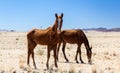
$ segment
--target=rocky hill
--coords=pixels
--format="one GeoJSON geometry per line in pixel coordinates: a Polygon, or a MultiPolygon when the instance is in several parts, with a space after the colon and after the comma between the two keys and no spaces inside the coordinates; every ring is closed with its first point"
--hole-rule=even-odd
{"type": "Polygon", "coordinates": [[[113,28],[109,29],[101,27],[99,28],[94,28],[82,29],[87,31],[88,30],[93,31],[91,30],[96,31],[109,32],[120,32],[120,28],[113,28]]]}

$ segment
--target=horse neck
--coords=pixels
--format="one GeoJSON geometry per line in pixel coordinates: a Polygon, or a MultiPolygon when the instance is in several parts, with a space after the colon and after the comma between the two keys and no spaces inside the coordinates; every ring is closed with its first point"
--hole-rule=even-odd
{"type": "Polygon", "coordinates": [[[89,42],[85,34],[84,35],[84,44],[86,48],[87,51],[90,47],[89,42]]]}
{"type": "Polygon", "coordinates": [[[56,19],[54,23],[53,28],[54,26],[57,31],[57,29],[61,31],[63,21],[62,18],[60,24],[58,24],[57,19],[56,19]]]}
{"type": "Polygon", "coordinates": [[[57,26],[59,26],[59,30],[61,30],[63,21],[62,19],[60,25],[57,26]]]}
{"type": "Polygon", "coordinates": [[[54,32],[57,32],[58,25],[57,20],[55,20],[54,24],[52,28],[53,28],[54,32]]]}

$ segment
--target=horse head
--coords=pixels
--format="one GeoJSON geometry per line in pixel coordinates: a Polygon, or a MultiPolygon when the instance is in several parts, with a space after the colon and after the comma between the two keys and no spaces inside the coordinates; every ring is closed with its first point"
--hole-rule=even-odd
{"type": "Polygon", "coordinates": [[[50,32],[50,38],[58,38],[58,31],[61,31],[63,19],[63,13],[60,15],[59,16],[56,12],[55,14],[55,18],[56,18],[53,26],[51,31],[50,32]]]}
{"type": "Polygon", "coordinates": [[[87,51],[88,62],[91,64],[92,63],[91,59],[92,55],[92,50],[91,52],[92,48],[92,45],[87,51]]]}
{"type": "Polygon", "coordinates": [[[56,20],[55,21],[53,30],[56,31],[57,31],[57,28],[60,32],[61,31],[63,19],[63,12],[59,17],[57,13],[55,13],[56,20]]]}

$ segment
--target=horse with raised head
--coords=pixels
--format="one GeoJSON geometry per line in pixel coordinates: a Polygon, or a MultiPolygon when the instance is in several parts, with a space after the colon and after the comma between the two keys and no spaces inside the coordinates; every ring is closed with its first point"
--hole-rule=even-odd
{"type": "Polygon", "coordinates": [[[29,32],[28,32],[27,36],[28,46],[28,52],[27,63],[29,66],[30,56],[31,55],[32,55],[33,63],[34,67],[37,68],[36,65],[34,57],[34,48],[35,48],[37,44],[43,45],[47,45],[47,63],[46,64],[47,68],[49,68],[49,64],[50,52],[52,49],[54,52],[54,56],[55,66],[58,67],[57,65],[56,56],[56,51],[57,47],[58,39],[59,36],[57,32],[59,27],[59,30],[61,30],[63,19],[62,21],[63,16],[63,12],[59,17],[56,13],[55,15],[56,19],[53,26],[52,27],[48,27],[48,28],[43,30],[41,29],[34,29],[29,32]]]}
{"type": "Polygon", "coordinates": [[[65,51],[65,49],[66,43],[75,44],[77,44],[78,47],[77,48],[75,60],[76,60],[76,63],[78,63],[77,57],[79,52],[79,54],[81,63],[84,63],[81,57],[81,46],[83,42],[86,48],[87,54],[88,62],[91,63],[91,59],[92,51],[91,52],[92,47],[89,46],[89,42],[86,36],[82,30],[78,29],[75,30],[65,30],[61,31],[59,36],[60,38],[59,45],[58,43],[57,56],[57,60],[58,58],[59,49],[61,44],[62,43],[63,43],[62,50],[64,55],[64,59],[65,58],[67,62],[69,61],[66,56],[65,51]]]}

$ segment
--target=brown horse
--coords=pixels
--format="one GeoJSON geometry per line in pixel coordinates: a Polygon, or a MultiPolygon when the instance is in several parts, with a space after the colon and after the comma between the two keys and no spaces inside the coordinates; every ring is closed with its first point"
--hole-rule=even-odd
{"type": "Polygon", "coordinates": [[[84,44],[86,48],[87,54],[88,62],[91,63],[91,59],[92,51],[91,52],[92,47],[89,46],[89,42],[86,36],[82,30],[78,29],[75,30],[64,30],[60,32],[60,40],[58,45],[57,56],[57,60],[58,58],[59,49],[61,44],[62,43],[63,43],[62,52],[63,50],[64,57],[68,63],[68,61],[69,61],[66,56],[65,51],[65,49],[66,43],[75,44],[79,45],[78,46],[77,48],[76,55],[75,59],[78,64],[78,62],[77,57],[79,52],[79,54],[81,63],[84,63],[81,57],[81,48],[80,48],[82,43],[84,43],[84,44]]]}
{"type": "Polygon", "coordinates": [[[58,29],[57,31],[58,27],[60,31],[61,30],[62,24],[63,13],[59,16],[56,14],[55,13],[56,18],[55,22],[53,26],[48,28],[44,30],[36,29],[34,29],[29,32],[28,32],[27,36],[28,46],[28,54],[27,63],[29,66],[29,61],[30,55],[32,55],[33,63],[34,67],[37,68],[35,63],[34,54],[34,48],[35,48],[37,44],[43,45],[47,45],[47,63],[46,64],[47,68],[49,68],[49,64],[50,52],[52,50],[54,50],[54,57],[55,65],[57,68],[56,54],[57,45],[58,41],[58,32],[57,34],[58,29]]]}

